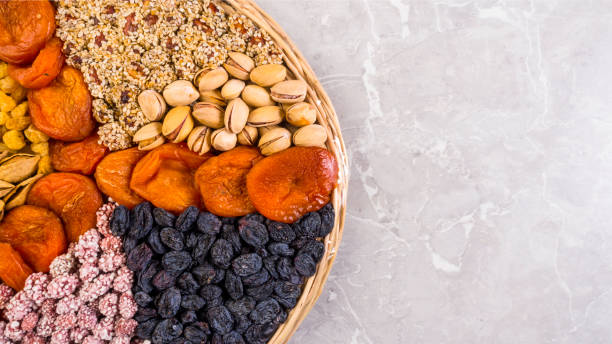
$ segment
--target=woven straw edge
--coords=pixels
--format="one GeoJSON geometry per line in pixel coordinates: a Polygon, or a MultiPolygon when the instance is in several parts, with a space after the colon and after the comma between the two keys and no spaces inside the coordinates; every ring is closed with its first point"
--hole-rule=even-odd
{"type": "Polygon", "coordinates": [[[285,54],[284,62],[295,77],[306,81],[309,86],[307,100],[317,107],[317,118],[320,124],[324,126],[328,132],[327,148],[335,155],[339,165],[339,178],[338,185],[333,194],[332,201],[336,215],[336,219],[333,230],[325,239],[325,253],[324,258],[318,265],[316,274],[307,280],[302,294],[296,306],[290,313],[287,320],[277,331],[268,343],[275,344],[287,343],[316,302],[322,292],[336,256],[342,237],[345,220],[349,174],[349,164],[337,116],[333,106],[330,100],[309,64],[292,41],[279,25],[252,0],[223,0],[232,7],[224,6],[227,11],[235,10],[246,16],[268,33],[285,54]]]}

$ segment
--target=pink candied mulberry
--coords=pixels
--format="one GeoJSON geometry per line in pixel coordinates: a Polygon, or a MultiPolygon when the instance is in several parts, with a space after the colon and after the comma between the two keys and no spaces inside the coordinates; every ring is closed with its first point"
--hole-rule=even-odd
{"type": "Polygon", "coordinates": [[[110,342],[110,344],[129,344],[131,338],[127,336],[115,336],[110,342]]]}
{"type": "Polygon", "coordinates": [[[128,268],[124,266],[117,271],[117,275],[113,283],[113,289],[118,292],[122,293],[130,291],[133,283],[133,272],[128,268]]]}
{"type": "Polygon", "coordinates": [[[47,291],[47,297],[54,299],[59,299],[71,294],[76,290],[79,285],[79,280],[77,276],[73,274],[66,275],[61,275],[55,278],[48,284],[47,291]]]}
{"type": "Polygon", "coordinates": [[[42,304],[39,310],[39,313],[44,316],[48,316],[55,317],[56,313],[55,312],[56,304],[56,300],[52,299],[46,299],[42,304]]]}
{"type": "Polygon", "coordinates": [[[25,335],[22,341],[22,344],[45,344],[45,339],[33,333],[29,333],[25,335]]]}
{"type": "Polygon", "coordinates": [[[55,321],[55,326],[59,329],[64,329],[68,330],[73,328],[78,325],[77,324],[77,317],[76,313],[67,313],[58,316],[55,321]]]}
{"type": "Polygon", "coordinates": [[[105,252],[110,252],[121,253],[122,246],[122,242],[120,238],[119,237],[111,236],[110,236],[103,238],[100,245],[104,253],[105,252]]]}
{"type": "Polygon", "coordinates": [[[94,278],[98,276],[100,271],[96,265],[91,263],[84,263],[79,269],[79,276],[82,282],[89,282],[93,280],[94,278]]]}
{"type": "Polygon", "coordinates": [[[1,284],[0,285],[0,310],[4,309],[5,306],[14,294],[15,293],[13,289],[7,285],[3,283],[1,284]]]}
{"type": "Polygon", "coordinates": [[[50,316],[43,315],[39,320],[36,329],[36,333],[40,336],[44,338],[46,338],[52,335],[52,334],[55,329],[54,323],[55,319],[54,317],[50,316]]]}
{"type": "Polygon", "coordinates": [[[137,320],[131,319],[120,318],[116,323],[115,326],[115,331],[118,336],[127,336],[131,337],[133,334],[138,324],[137,320]]]}
{"type": "Polygon", "coordinates": [[[113,336],[114,324],[113,318],[105,317],[96,325],[93,331],[94,336],[100,339],[105,340],[111,340],[113,336]]]}
{"type": "Polygon", "coordinates": [[[40,307],[43,301],[45,301],[46,297],[45,295],[50,279],[48,275],[43,273],[34,273],[29,276],[26,280],[24,290],[23,290],[26,294],[36,305],[36,306],[40,307]]]}
{"type": "Polygon", "coordinates": [[[90,331],[86,329],[81,327],[75,327],[77,328],[73,328],[70,332],[70,340],[74,343],[79,343],[83,342],[84,338],[88,336],[90,331]]]}
{"type": "Polygon", "coordinates": [[[106,274],[102,274],[97,277],[92,281],[86,284],[80,291],[80,298],[85,302],[90,302],[94,301],[99,297],[107,293],[111,288],[115,277],[115,273],[108,273],[106,274]]]}
{"type": "Polygon", "coordinates": [[[65,329],[59,329],[55,331],[54,331],[51,337],[50,344],[68,344],[70,343],[70,339],[69,330],[65,329]]]}
{"type": "Polygon", "coordinates": [[[103,340],[100,339],[95,337],[92,335],[85,337],[83,341],[83,344],[103,344],[103,340]]]}
{"type": "Polygon", "coordinates": [[[84,328],[88,330],[93,330],[97,323],[97,318],[96,311],[92,308],[84,304],[79,311],[77,315],[77,321],[80,327],[84,328]]]}
{"type": "Polygon", "coordinates": [[[21,329],[25,332],[30,332],[35,329],[39,318],[38,313],[32,312],[26,315],[23,319],[21,323],[21,329]]]}
{"type": "Polygon", "coordinates": [[[98,265],[101,270],[105,272],[112,272],[116,270],[125,264],[125,256],[111,251],[103,254],[102,255],[99,260],[98,265]]]}
{"type": "Polygon", "coordinates": [[[97,264],[98,256],[98,252],[94,250],[89,249],[79,248],[78,245],[75,249],[75,255],[78,259],[80,264],[87,264],[85,263],[93,264],[97,264]]]}
{"type": "Polygon", "coordinates": [[[133,297],[130,292],[121,294],[119,300],[119,304],[118,306],[120,315],[124,318],[131,319],[135,314],[138,308],[138,307],[133,297]]]}
{"type": "Polygon", "coordinates": [[[5,308],[4,315],[9,321],[18,321],[22,320],[24,316],[32,311],[34,307],[34,303],[29,299],[24,291],[20,291],[9,301],[5,308]]]}
{"type": "Polygon", "coordinates": [[[82,300],[75,295],[71,294],[59,300],[56,305],[56,313],[59,314],[76,313],[82,305],[82,300]]]}
{"type": "Polygon", "coordinates": [[[6,326],[4,331],[4,335],[9,339],[16,342],[21,341],[23,337],[24,333],[21,329],[20,326],[20,322],[18,321],[11,321],[6,326]]]}
{"type": "Polygon", "coordinates": [[[102,206],[96,213],[97,218],[97,222],[96,226],[99,231],[103,236],[108,237],[113,235],[110,229],[110,224],[109,222],[113,212],[117,205],[116,203],[107,203],[102,206]]]}
{"type": "Polygon", "coordinates": [[[67,274],[71,273],[75,266],[75,260],[74,256],[70,253],[65,253],[55,258],[50,265],[50,272],[51,276],[56,277],[61,276],[59,275],[67,274]]]}
{"type": "Polygon", "coordinates": [[[75,253],[79,248],[84,249],[88,249],[93,250],[97,252],[100,248],[99,244],[101,239],[99,232],[95,229],[90,229],[80,237],[75,247],[75,253]]]}
{"type": "Polygon", "coordinates": [[[117,294],[113,293],[108,293],[101,298],[98,305],[98,309],[101,314],[108,317],[113,317],[117,314],[118,310],[117,304],[119,298],[117,294]]]}

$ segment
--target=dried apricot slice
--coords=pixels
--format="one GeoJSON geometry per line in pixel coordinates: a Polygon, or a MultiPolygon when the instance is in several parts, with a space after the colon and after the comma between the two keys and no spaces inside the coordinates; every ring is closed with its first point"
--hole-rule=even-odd
{"type": "Polygon", "coordinates": [[[257,162],[263,158],[258,149],[253,147],[241,146],[209,159],[197,169],[195,176],[196,183],[200,191],[205,206],[207,210],[216,215],[226,217],[232,217],[243,216],[256,211],[248,196],[246,188],[246,175],[257,162]]]}
{"type": "Polygon", "coordinates": [[[71,67],[64,66],[55,80],[48,86],[40,89],[28,91],[29,106],[33,125],[52,138],[64,141],[79,141],[91,134],[96,126],[91,113],[92,99],[81,72],[71,67]]]}
{"type": "Polygon", "coordinates": [[[335,157],[326,149],[315,147],[294,147],[265,158],[255,165],[247,175],[247,189],[249,197],[256,209],[264,216],[275,221],[289,223],[295,222],[308,212],[317,211],[329,202],[331,192],[336,184],[338,173],[338,167],[335,157]]]}
{"type": "Polygon", "coordinates": [[[25,285],[25,282],[28,276],[33,273],[32,269],[26,264],[18,252],[12,248],[11,244],[0,242],[0,278],[5,284],[18,291],[23,289],[25,285]]]}
{"type": "Polygon", "coordinates": [[[0,59],[10,63],[18,64],[22,64],[31,62],[53,34],[55,30],[55,17],[54,10],[49,1],[45,0],[39,1],[0,1],[0,59]]]}
{"type": "Polygon", "coordinates": [[[201,202],[200,195],[195,185],[194,174],[197,168],[213,155],[209,153],[202,156],[189,150],[185,144],[164,144],[150,152],[136,164],[131,177],[130,188],[140,196],[152,203],[156,206],[178,214],[183,212],[189,205],[199,207],[201,202]]]}
{"type": "Polygon", "coordinates": [[[25,262],[37,272],[48,272],[50,263],[59,255],[66,251],[67,245],[65,236],[61,220],[50,210],[36,206],[24,205],[11,210],[5,217],[3,221],[0,225],[0,241],[10,243],[15,250],[19,253],[25,262]]]}
{"type": "Polygon", "coordinates": [[[52,38],[39,53],[31,65],[22,67],[14,64],[9,64],[8,69],[8,74],[25,88],[34,89],[41,88],[47,86],[56,78],[60,71],[64,62],[64,56],[62,53],[62,42],[57,38],[52,38]]]}
{"type": "Polygon", "coordinates": [[[61,172],[47,175],[36,182],[28,194],[27,201],[28,204],[48,208],[57,214],[63,220],[66,236],[70,242],[78,241],[79,236],[96,225],[96,211],[102,204],[102,196],[91,178],[78,174],[61,172]]]}
{"type": "Polygon", "coordinates": [[[96,133],[79,142],[71,143],[67,143],[59,141],[52,142],[50,146],[50,155],[53,167],[55,170],[63,172],[71,172],[80,173],[86,175],[92,175],[97,165],[108,152],[108,148],[98,143],[99,138],[96,133]]]}
{"type": "Polygon", "coordinates": [[[133,148],[112,153],[103,158],[96,168],[94,176],[99,189],[104,193],[120,204],[131,208],[145,201],[139,196],[133,191],[129,187],[131,175],[134,168],[138,161],[148,153],[147,151],[142,151],[137,148],[133,148]]]}

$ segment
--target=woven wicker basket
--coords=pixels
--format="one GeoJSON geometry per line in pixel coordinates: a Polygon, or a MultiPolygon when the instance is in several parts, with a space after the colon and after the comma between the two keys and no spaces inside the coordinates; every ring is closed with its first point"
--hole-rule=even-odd
{"type": "Polygon", "coordinates": [[[269,34],[282,50],[285,55],[284,61],[294,77],[306,81],[309,86],[307,100],[316,106],[318,113],[318,122],[327,129],[329,139],[327,143],[328,149],[335,155],[339,165],[339,177],[338,186],[334,192],[332,201],[335,209],[336,219],[333,230],[325,239],[325,256],[317,268],[317,273],[306,282],[301,298],[296,306],[291,312],[287,320],[277,331],[269,343],[276,344],[287,343],[300,324],[314,305],[321,293],[330,271],[339,247],[344,226],[349,172],[345,147],[336,113],[328,96],[308,63],[292,41],[282,29],[273,19],[251,0],[224,0],[225,10],[231,12],[236,11],[245,15],[269,34]]]}

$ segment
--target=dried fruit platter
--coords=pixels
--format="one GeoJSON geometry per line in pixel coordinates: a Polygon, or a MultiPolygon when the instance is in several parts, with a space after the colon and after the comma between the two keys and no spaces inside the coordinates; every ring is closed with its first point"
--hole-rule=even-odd
{"type": "Polygon", "coordinates": [[[0,280],[0,343],[199,343],[286,343],[319,297],[334,260],[342,236],[348,183],[348,161],[334,108],[311,68],[281,28],[251,0],[209,0],[99,1],[73,0],[24,2],[15,0],[0,2],[0,280]]]}

